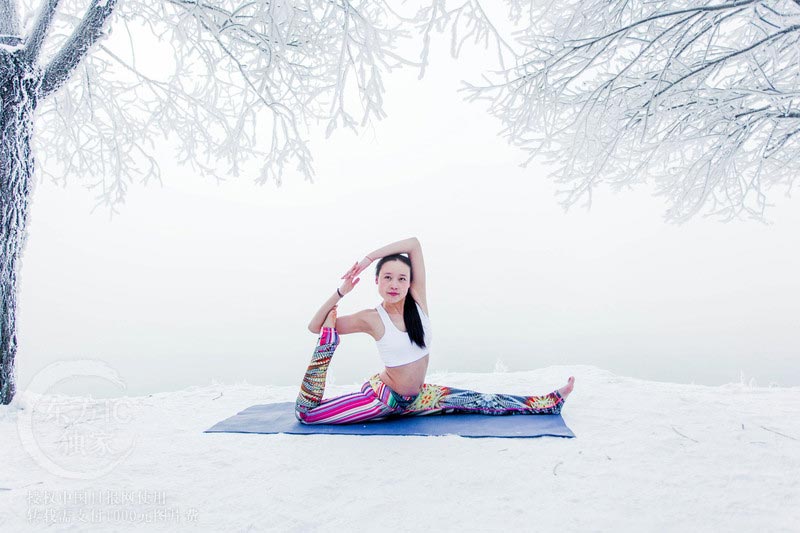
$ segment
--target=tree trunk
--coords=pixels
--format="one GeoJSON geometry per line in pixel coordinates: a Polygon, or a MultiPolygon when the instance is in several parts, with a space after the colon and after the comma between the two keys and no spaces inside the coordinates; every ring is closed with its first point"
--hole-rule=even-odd
{"type": "Polygon", "coordinates": [[[40,15],[26,43],[19,36],[19,23],[17,15],[17,0],[0,0],[0,98],[2,105],[0,112],[0,404],[9,404],[15,395],[15,359],[17,347],[16,330],[17,274],[27,234],[27,220],[34,165],[31,144],[33,128],[33,113],[38,100],[57,90],[68,78],[94,43],[102,34],[104,24],[115,8],[117,0],[94,0],[69,39],[44,70],[38,67],[38,54],[60,0],[42,1],[40,15]]]}
{"type": "Polygon", "coordinates": [[[17,349],[16,330],[17,276],[20,257],[26,240],[28,210],[34,163],[30,144],[33,124],[32,120],[40,77],[33,73],[21,50],[12,52],[0,50],[0,97],[2,104],[0,115],[0,404],[9,404],[15,395],[15,358],[17,349]]]}

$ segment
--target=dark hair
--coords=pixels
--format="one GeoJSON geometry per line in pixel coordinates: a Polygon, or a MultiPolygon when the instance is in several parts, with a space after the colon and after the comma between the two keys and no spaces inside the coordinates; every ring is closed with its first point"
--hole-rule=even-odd
{"type": "MultiPolygon", "coordinates": [[[[416,302],[409,291],[406,296],[404,305],[403,316],[408,335],[412,342],[423,348],[425,348],[424,331],[420,315],[417,309],[416,302]]],[[[386,262],[398,260],[406,264],[410,270],[410,277],[409,282],[413,281],[413,270],[410,259],[406,256],[401,254],[393,254],[380,259],[376,267],[375,275],[377,280],[382,267],[386,262]]]]}

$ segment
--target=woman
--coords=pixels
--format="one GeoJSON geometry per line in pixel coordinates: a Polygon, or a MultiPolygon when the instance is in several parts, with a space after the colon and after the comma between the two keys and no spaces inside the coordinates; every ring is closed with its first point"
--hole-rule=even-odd
{"type": "Polygon", "coordinates": [[[544,396],[516,396],[501,394],[489,394],[424,383],[430,355],[429,350],[432,337],[426,294],[425,270],[421,246],[417,238],[413,237],[384,246],[367,255],[343,276],[344,283],[322,306],[309,324],[309,331],[320,334],[313,357],[302,383],[295,410],[296,419],[305,424],[339,424],[381,419],[394,416],[446,413],[478,413],[496,415],[531,414],[558,414],[574,385],[574,378],[570,377],[567,385],[544,396]],[[323,400],[326,373],[340,336],[353,333],[367,333],[376,340],[385,369],[365,382],[358,392],[323,400]],[[355,277],[377,259],[376,284],[383,301],[376,308],[363,310],[354,314],[337,318],[337,302],[353,289],[360,279],[355,277]]]}

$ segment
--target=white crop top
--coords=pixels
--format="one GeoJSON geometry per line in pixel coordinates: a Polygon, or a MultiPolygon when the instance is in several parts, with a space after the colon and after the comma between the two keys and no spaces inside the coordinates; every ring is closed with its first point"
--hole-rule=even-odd
{"type": "Polygon", "coordinates": [[[385,333],[377,343],[379,353],[386,367],[400,366],[416,361],[429,354],[432,337],[430,318],[425,314],[420,305],[416,303],[424,330],[425,348],[421,347],[411,341],[407,332],[401,332],[392,321],[382,304],[377,305],[376,309],[384,324],[385,333]]]}

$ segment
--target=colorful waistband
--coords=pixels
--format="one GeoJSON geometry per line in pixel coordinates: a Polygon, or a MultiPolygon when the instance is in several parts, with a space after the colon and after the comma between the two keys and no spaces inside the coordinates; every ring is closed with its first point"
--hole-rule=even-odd
{"type": "Polygon", "coordinates": [[[406,396],[398,394],[380,379],[380,372],[370,377],[369,381],[370,385],[378,398],[384,403],[390,407],[394,408],[399,406],[404,407],[410,404],[416,399],[418,395],[410,396],[406,396]]]}

